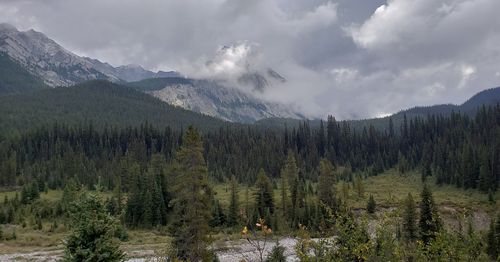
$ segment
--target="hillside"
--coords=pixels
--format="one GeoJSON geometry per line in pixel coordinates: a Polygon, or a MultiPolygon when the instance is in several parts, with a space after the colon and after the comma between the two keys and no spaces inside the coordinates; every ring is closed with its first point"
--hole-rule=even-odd
{"type": "Polygon", "coordinates": [[[42,80],[35,76],[34,76],[27,71],[16,63],[11,60],[8,56],[0,52],[0,94],[15,93],[21,93],[26,91],[44,88],[48,88],[47,87],[42,80]]]}
{"type": "Polygon", "coordinates": [[[261,119],[283,117],[287,118],[304,119],[304,117],[285,105],[262,100],[251,93],[243,91],[222,81],[173,77],[169,78],[160,78],[146,79],[141,81],[128,83],[126,85],[145,92],[162,100],[172,105],[178,106],[186,109],[232,122],[247,123],[252,123],[261,119]]]}
{"type": "Polygon", "coordinates": [[[453,112],[458,112],[466,114],[472,117],[476,114],[478,108],[484,105],[494,105],[500,102],[500,87],[493,88],[484,90],[476,94],[465,102],[459,105],[449,104],[436,105],[423,107],[416,107],[401,111],[388,117],[362,120],[355,120],[349,121],[353,127],[360,128],[371,125],[380,129],[384,129],[388,127],[390,118],[392,118],[394,125],[397,129],[403,121],[405,114],[408,119],[419,117],[425,118],[429,115],[441,115],[445,116],[450,114],[453,112]]]}
{"type": "Polygon", "coordinates": [[[223,121],[169,105],[153,97],[138,91],[102,80],[96,80],[69,87],[40,90],[23,94],[15,94],[0,96],[0,132],[9,132],[55,122],[63,122],[67,124],[76,124],[85,121],[91,121],[100,127],[105,126],[135,126],[147,121],[158,127],[169,126],[178,129],[192,124],[203,129],[211,129],[225,125],[223,121]]]}
{"type": "MultiPolygon", "coordinates": [[[[461,105],[447,104],[428,106],[420,106],[407,109],[386,117],[378,118],[355,120],[346,120],[353,129],[360,130],[371,125],[380,130],[388,128],[390,119],[392,119],[396,132],[406,116],[408,120],[417,117],[425,118],[429,115],[441,115],[446,116],[454,112],[459,112],[464,113],[471,117],[475,116],[477,109],[484,105],[495,105],[500,103],[500,87],[493,88],[484,90],[476,94],[461,105]]],[[[302,120],[283,118],[270,118],[257,121],[255,124],[259,126],[273,128],[290,128],[297,127],[303,122],[302,120]]],[[[313,120],[308,122],[311,127],[319,127],[319,120],[313,120]]]]}

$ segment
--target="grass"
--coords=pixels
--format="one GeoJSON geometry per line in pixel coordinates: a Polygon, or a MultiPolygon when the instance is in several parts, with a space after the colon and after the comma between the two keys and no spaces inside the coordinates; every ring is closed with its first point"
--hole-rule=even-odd
{"type": "MultiPolygon", "coordinates": [[[[51,202],[55,202],[61,200],[63,192],[62,190],[48,190],[47,193],[43,192],[40,193],[40,198],[41,200],[45,200],[51,202]]],[[[0,192],[0,201],[3,201],[6,195],[9,199],[13,199],[17,192],[19,199],[20,197],[20,190],[16,191],[8,191],[0,192]]],[[[104,199],[105,199],[112,196],[112,192],[98,192],[99,195],[104,199]]]]}
{"type": "MultiPolygon", "coordinates": [[[[351,182],[349,183],[348,196],[348,204],[355,209],[365,209],[369,196],[373,195],[379,210],[386,208],[390,209],[399,207],[408,193],[412,194],[415,200],[419,203],[422,184],[419,172],[409,172],[401,176],[396,170],[389,170],[375,177],[369,177],[363,180],[364,192],[363,196],[359,197],[351,182]]],[[[490,215],[500,210],[500,193],[495,194],[496,205],[488,202],[488,195],[475,190],[465,190],[450,186],[437,186],[430,177],[429,184],[433,192],[434,198],[444,216],[449,217],[456,216],[456,212],[472,211],[476,212],[482,212],[485,216],[490,215]]],[[[50,225],[48,222],[43,224],[43,230],[35,230],[30,224],[24,228],[18,225],[3,225],[4,236],[8,236],[15,227],[17,239],[4,241],[0,245],[0,254],[19,252],[32,252],[38,250],[60,250],[62,246],[62,240],[68,234],[61,222],[56,232],[49,232],[50,225]]],[[[152,230],[129,230],[129,240],[122,243],[123,248],[137,256],[141,256],[141,250],[161,250],[167,246],[170,239],[164,231],[152,230]]],[[[226,183],[213,185],[215,196],[220,202],[223,208],[227,210],[230,200],[230,185],[226,183]]],[[[239,184],[239,197],[240,207],[244,208],[248,198],[249,207],[253,206],[255,188],[239,184]]],[[[60,200],[62,196],[62,190],[50,190],[46,193],[41,193],[41,199],[54,202],[60,200]]],[[[232,235],[233,231],[229,230],[222,232],[213,232],[213,239],[238,239],[240,235],[232,235]]],[[[274,193],[275,205],[278,209],[281,205],[280,188],[275,188],[274,193]]],[[[6,196],[13,198],[17,191],[0,192],[0,202],[6,196]]],[[[342,182],[336,184],[337,196],[342,197],[342,182]]],[[[111,192],[100,192],[103,198],[111,196],[111,192]]],[[[314,192],[317,184],[312,184],[314,192]]]]}
{"type": "MultiPolygon", "coordinates": [[[[423,186],[420,173],[415,171],[400,175],[397,170],[391,169],[377,176],[369,177],[362,181],[364,192],[360,197],[352,183],[347,183],[349,189],[347,198],[348,204],[355,212],[358,216],[365,216],[367,203],[370,195],[372,194],[377,204],[377,215],[369,216],[372,224],[377,224],[381,217],[388,216],[399,216],[403,201],[410,192],[418,206],[420,199],[420,193],[423,186]]],[[[488,195],[472,189],[466,190],[449,185],[443,186],[437,186],[431,176],[427,181],[433,193],[433,197],[439,208],[440,214],[444,222],[446,228],[453,229],[457,229],[471,218],[473,226],[476,230],[482,231],[486,230],[490,222],[490,217],[500,210],[500,195],[498,192],[494,197],[497,203],[490,203],[488,200],[488,195]]],[[[230,199],[230,188],[228,184],[216,184],[214,188],[216,195],[224,209],[227,210],[230,199]]],[[[244,207],[245,199],[245,192],[248,187],[249,193],[249,207],[253,206],[254,202],[254,198],[253,193],[256,188],[240,185],[239,190],[239,195],[240,207],[244,207]]],[[[279,209],[281,206],[281,197],[279,188],[274,190],[274,196],[275,206],[279,209]]],[[[342,187],[343,181],[336,183],[336,191],[338,197],[344,199],[342,187]]],[[[315,201],[316,196],[309,196],[309,201],[315,201]]],[[[311,187],[316,191],[317,183],[312,183],[311,187]]]]}
{"type": "MultiPolygon", "coordinates": [[[[411,172],[401,175],[395,170],[389,170],[377,176],[366,178],[363,182],[365,192],[363,197],[359,197],[350,184],[349,193],[349,204],[355,208],[365,208],[369,195],[373,195],[378,205],[384,207],[390,207],[399,206],[410,192],[418,203],[420,193],[423,186],[419,172],[411,172]]],[[[448,206],[454,208],[476,210],[481,209],[487,211],[499,210],[500,206],[500,195],[497,193],[495,197],[497,204],[491,204],[488,200],[488,195],[472,189],[466,190],[449,185],[441,186],[436,185],[431,177],[428,182],[433,194],[436,203],[441,206],[448,206]]],[[[337,185],[337,192],[341,193],[341,186],[337,185]]]]}

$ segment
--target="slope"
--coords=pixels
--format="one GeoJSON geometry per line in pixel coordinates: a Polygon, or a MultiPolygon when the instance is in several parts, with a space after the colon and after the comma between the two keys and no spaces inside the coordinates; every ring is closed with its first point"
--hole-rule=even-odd
{"type": "Polygon", "coordinates": [[[229,86],[224,82],[212,80],[205,80],[182,78],[161,78],[147,79],[140,81],[126,84],[127,85],[157,97],[170,104],[232,122],[247,123],[253,123],[260,119],[275,117],[280,117],[300,119],[305,118],[287,106],[277,103],[262,100],[250,93],[242,91],[238,88],[229,86]]]}
{"type": "Polygon", "coordinates": [[[87,82],[71,87],[65,87],[28,92],[24,94],[16,94],[0,96],[0,132],[13,132],[36,126],[58,122],[63,122],[69,124],[76,124],[85,121],[90,121],[99,127],[110,126],[136,126],[147,121],[157,127],[169,126],[178,129],[192,124],[202,129],[211,129],[226,125],[223,121],[169,105],[153,97],[138,91],[102,80],[96,80],[87,82]]]}
{"type": "Polygon", "coordinates": [[[39,89],[49,87],[44,84],[42,80],[35,76],[31,74],[16,63],[11,60],[8,56],[0,52],[0,94],[15,93],[19,93],[31,90],[39,89]]]}

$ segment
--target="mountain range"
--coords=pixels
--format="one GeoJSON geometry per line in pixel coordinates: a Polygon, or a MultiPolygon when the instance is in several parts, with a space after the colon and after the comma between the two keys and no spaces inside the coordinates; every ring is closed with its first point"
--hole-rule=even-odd
{"type": "MultiPolygon", "coordinates": [[[[243,72],[236,81],[247,88],[238,88],[223,79],[196,79],[181,76],[178,72],[149,71],[137,65],[113,66],[95,59],[75,55],[41,33],[31,30],[23,32],[8,24],[0,24],[0,121],[2,125],[1,131],[15,131],[38,125],[54,122],[62,122],[77,123],[83,120],[95,121],[101,125],[135,125],[147,120],[160,126],[174,126],[180,129],[190,123],[215,128],[233,122],[249,124],[254,123],[258,126],[282,128],[296,126],[307,119],[286,105],[260,100],[257,94],[277,83],[286,83],[286,79],[271,68],[262,71],[250,70],[243,72]]],[[[402,111],[384,118],[346,121],[359,130],[370,125],[383,129],[387,127],[391,118],[396,128],[405,118],[425,117],[432,114],[448,115],[452,112],[460,112],[473,115],[480,105],[494,105],[500,103],[500,87],[482,91],[460,105],[445,104],[426,107],[417,107],[402,111]]],[[[310,125],[319,125],[319,120],[312,120],[310,125]]]]}
{"type": "Polygon", "coordinates": [[[192,79],[183,77],[176,71],[165,72],[163,71],[153,72],[136,65],[128,65],[115,67],[107,63],[91,58],[79,56],[69,51],[42,33],[32,30],[20,31],[11,25],[3,23],[0,27],[0,63],[2,63],[1,75],[7,75],[10,79],[0,80],[0,93],[17,93],[32,89],[75,85],[86,81],[99,79],[121,84],[132,82],[128,85],[157,97],[170,104],[228,121],[250,123],[269,117],[280,117],[304,119],[304,117],[285,105],[265,101],[257,97],[253,92],[262,90],[270,87],[272,82],[283,82],[287,80],[270,68],[264,73],[252,71],[246,72],[239,77],[237,83],[244,86],[251,86],[251,91],[247,92],[236,87],[223,79],[212,80],[206,79],[192,79]]]}

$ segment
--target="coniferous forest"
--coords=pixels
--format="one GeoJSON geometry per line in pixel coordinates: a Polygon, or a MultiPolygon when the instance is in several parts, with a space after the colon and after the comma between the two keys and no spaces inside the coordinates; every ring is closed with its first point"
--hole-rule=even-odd
{"type": "MultiPolygon", "coordinates": [[[[238,234],[261,251],[260,243],[281,236],[294,236],[297,240],[295,251],[300,261],[387,261],[391,260],[420,261],[448,258],[457,261],[465,261],[478,257],[486,261],[497,259],[500,249],[500,216],[497,220],[493,211],[489,229],[483,232],[474,230],[470,221],[462,220],[458,230],[447,230],[430,188],[450,187],[477,192],[494,203],[500,180],[500,105],[481,107],[473,117],[454,112],[448,116],[430,115],[425,118],[405,118],[398,127],[391,120],[385,129],[377,129],[372,126],[357,130],[344,121],[337,121],[332,116],[315,128],[304,122],[297,127],[280,129],[245,126],[228,126],[215,130],[202,132],[191,126],[185,130],[161,129],[145,123],[138,127],[96,127],[90,122],[78,125],[54,124],[32,129],[15,135],[2,136],[0,144],[0,187],[17,191],[0,204],[0,224],[10,224],[42,230],[48,223],[52,232],[62,225],[73,234],[68,240],[64,258],[69,261],[82,261],[82,253],[109,254],[108,258],[95,257],[96,261],[115,261],[125,258],[117,242],[127,240],[129,230],[163,230],[172,240],[165,256],[190,261],[216,259],[209,236],[219,233],[238,234]],[[366,218],[377,216],[377,210],[383,210],[372,195],[365,197],[363,191],[367,180],[389,171],[396,172],[401,178],[417,172],[422,186],[417,184],[419,195],[408,194],[400,204],[399,212],[388,217],[378,214],[378,227],[369,231],[366,218]],[[350,190],[366,203],[362,208],[353,207],[348,199],[350,190]],[[48,192],[62,192],[61,198],[54,202],[43,201],[42,196],[48,192]],[[107,245],[83,244],[101,240],[107,245]],[[226,191],[215,190],[222,185],[226,191]],[[103,191],[107,197],[96,196],[103,191]]],[[[277,244],[269,255],[282,262],[283,251],[277,244]]],[[[15,239],[15,232],[3,231],[3,239],[15,239]]]]}
{"type": "Polygon", "coordinates": [[[294,1],[211,0],[199,1],[168,0],[0,1],[0,261],[127,262],[349,262],[500,261],[500,29],[500,0],[391,0],[363,1],[336,0],[294,1]]]}

